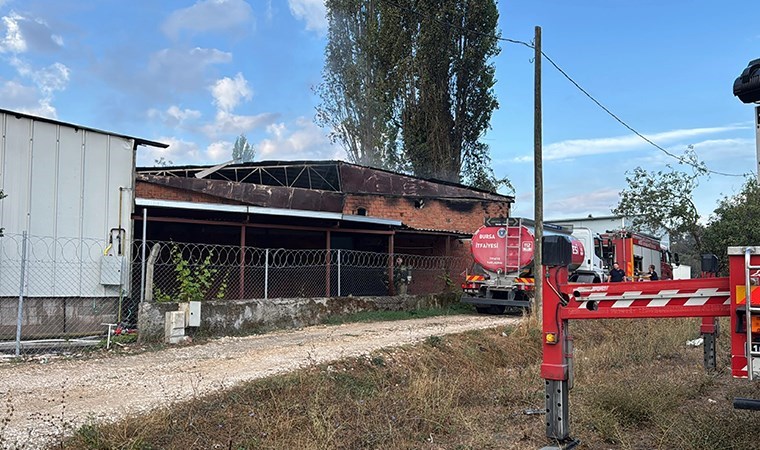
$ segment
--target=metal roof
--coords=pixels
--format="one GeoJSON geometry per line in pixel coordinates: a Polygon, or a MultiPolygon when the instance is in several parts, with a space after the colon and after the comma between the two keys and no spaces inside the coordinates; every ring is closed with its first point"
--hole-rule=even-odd
{"type": "Polygon", "coordinates": [[[141,198],[134,199],[137,206],[171,208],[176,209],[197,210],[251,214],[282,216],[322,219],[342,220],[391,226],[401,226],[402,222],[388,219],[365,216],[358,216],[332,212],[292,209],[263,207],[243,205],[234,205],[222,204],[168,200],[160,200],[141,198]]]}
{"type": "Polygon", "coordinates": [[[133,140],[136,145],[144,145],[161,148],[166,148],[170,145],[133,136],[116,133],[95,128],[83,126],[54,119],[38,116],[0,108],[0,113],[3,113],[14,116],[17,118],[25,118],[36,121],[66,126],[71,128],[95,132],[128,139],[133,140]]]}

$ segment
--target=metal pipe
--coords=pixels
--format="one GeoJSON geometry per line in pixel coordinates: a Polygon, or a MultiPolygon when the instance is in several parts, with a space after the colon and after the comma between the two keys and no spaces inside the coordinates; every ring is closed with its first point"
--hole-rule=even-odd
{"type": "Polygon", "coordinates": [[[755,399],[741,398],[735,398],[733,401],[733,405],[734,409],[755,410],[755,411],[760,410],[760,400],[755,399]]]}
{"type": "Polygon", "coordinates": [[[339,298],[341,295],[341,251],[339,248],[337,251],[338,262],[337,265],[337,294],[339,298]]]}
{"type": "Polygon", "coordinates": [[[140,299],[143,303],[145,296],[145,285],[146,263],[146,243],[147,221],[147,208],[143,208],[142,234],[141,255],[141,294],[140,299]]]}
{"type": "Polygon", "coordinates": [[[750,255],[752,251],[752,247],[748,247],[745,251],[745,308],[746,338],[745,351],[747,362],[747,374],[750,381],[754,380],[753,356],[751,355],[753,335],[752,337],[752,313],[750,273],[751,262],[750,255]]]}
{"type": "Polygon", "coordinates": [[[268,298],[268,287],[269,265],[269,249],[265,249],[265,266],[264,287],[264,299],[267,300],[268,298]]]}
{"type": "Polygon", "coordinates": [[[19,356],[20,354],[22,321],[23,317],[23,306],[25,282],[25,273],[27,246],[27,233],[25,230],[22,234],[22,258],[21,265],[20,282],[17,317],[16,342],[15,355],[19,356]]]}

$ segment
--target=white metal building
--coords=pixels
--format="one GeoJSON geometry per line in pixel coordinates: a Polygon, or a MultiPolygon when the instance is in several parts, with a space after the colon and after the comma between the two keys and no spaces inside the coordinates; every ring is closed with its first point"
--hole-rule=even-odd
{"type": "MultiPolygon", "coordinates": [[[[20,283],[25,283],[24,294],[30,297],[55,298],[63,297],[92,298],[107,298],[120,295],[122,260],[129,261],[129,251],[133,228],[131,219],[135,173],[135,154],[138,146],[145,145],[166,148],[165,144],[16,112],[0,109],[0,128],[2,132],[0,143],[0,188],[8,196],[0,201],[0,228],[4,228],[5,236],[0,238],[0,298],[19,297],[20,283]],[[19,262],[22,252],[22,233],[27,233],[26,274],[23,279],[19,273],[19,262]]],[[[7,318],[0,309],[0,317],[4,323],[7,318]]]]}

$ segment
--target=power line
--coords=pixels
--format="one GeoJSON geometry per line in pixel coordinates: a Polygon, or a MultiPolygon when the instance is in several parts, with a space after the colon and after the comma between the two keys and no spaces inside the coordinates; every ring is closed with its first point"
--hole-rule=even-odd
{"type": "MultiPolygon", "coordinates": [[[[680,163],[688,165],[699,170],[704,170],[708,173],[717,175],[733,177],[746,177],[752,175],[752,173],[735,174],[722,172],[709,169],[706,166],[697,164],[673,153],[660,146],[635,129],[605,106],[578,83],[550,57],[543,51],[541,51],[542,56],[563,76],[574,86],[602,110],[627,129],[646,142],[665,154],[675,159],[680,163]]],[[[423,18],[427,18],[446,26],[457,29],[463,32],[489,37],[500,41],[523,46],[534,50],[533,44],[524,41],[502,37],[498,34],[486,33],[474,30],[436,18],[402,5],[390,0],[379,0],[395,8],[409,12],[423,18]]]]}

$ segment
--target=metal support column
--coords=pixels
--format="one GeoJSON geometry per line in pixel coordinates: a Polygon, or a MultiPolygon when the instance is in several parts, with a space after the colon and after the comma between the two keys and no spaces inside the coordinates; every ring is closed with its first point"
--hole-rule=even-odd
{"type": "Polygon", "coordinates": [[[550,380],[545,380],[546,400],[546,435],[551,439],[555,439],[559,441],[564,441],[568,439],[570,434],[569,419],[569,404],[568,400],[569,388],[569,384],[568,380],[550,380]]]}
{"type": "Polygon", "coordinates": [[[331,297],[331,233],[328,229],[326,232],[326,284],[326,288],[325,297],[331,297]]]}
{"type": "Polygon", "coordinates": [[[140,299],[142,303],[145,298],[145,291],[146,283],[145,279],[146,271],[146,243],[147,221],[147,208],[143,208],[142,232],[141,255],[141,294],[140,299]]]}
{"type": "Polygon", "coordinates": [[[708,371],[715,371],[717,366],[717,348],[716,348],[719,329],[717,318],[712,318],[706,317],[702,319],[702,323],[700,329],[703,338],[704,352],[704,368],[708,371]]]}
{"type": "Polygon", "coordinates": [[[26,289],[26,282],[25,284],[26,277],[27,249],[27,232],[23,230],[22,237],[22,252],[20,273],[19,294],[18,303],[16,336],[15,357],[20,355],[21,342],[21,334],[23,318],[23,310],[24,296],[26,289]]]}
{"type": "Polygon", "coordinates": [[[241,228],[240,247],[240,258],[239,281],[240,286],[239,289],[239,299],[243,299],[245,294],[245,263],[246,241],[246,226],[242,224],[241,228]]]}

